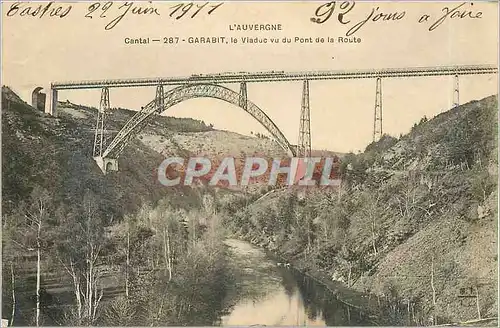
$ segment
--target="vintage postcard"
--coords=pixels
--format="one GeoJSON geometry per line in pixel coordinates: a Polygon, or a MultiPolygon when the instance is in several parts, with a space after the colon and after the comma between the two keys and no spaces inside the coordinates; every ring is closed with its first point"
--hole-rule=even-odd
{"type": "Polygon", "coordinates": [[[184,2],[166,1],[2,1],[2,175],[2,326],[498,326],[498,2],[247,1],[184,2]]]}

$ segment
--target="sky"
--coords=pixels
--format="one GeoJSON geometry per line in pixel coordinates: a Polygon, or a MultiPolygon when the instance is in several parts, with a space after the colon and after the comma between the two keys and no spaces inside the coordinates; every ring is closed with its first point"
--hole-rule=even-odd
{"type": "MultiPolygon", "coordinates": [[[[178,20],[168,16],[174,3],[145,3],[156,8],[161,15],[135,15],[130,12],[110,31],[104,27],[125,9],[118,9],[124,3],[114,2],[105,13],[99,8],[86,18],[90,3],[59,3],[63,8],[73,7],[65,18],[19,16],[21,10],[29,6],[35,7],[48,2],[25,4],[15,15],[7,16],[13,2],[2,2],[2,83],[9,86],[28,102],[35,86],[47,86],[56,81],[146,77],[167,77],[209,73],[232,72],[342,70],[483,64],[498,65],[498,2],[463,3],[459,10],[473,13],[465,18],[447,17],[433,32],[427,29],[448,10],[458,6],[463,2],[357,2],[343,18],[348,24],[341,24],[337,19],[342,10],[338,6],[329,20],[321,24],[311,23],[317,8],[326,2],[226,2],[208,16],[206,6],[193,18],[189,17],[193,10],[178,20]],[[312,37],[337,38],[345,35],[349,28],[368,17],[372,10],[376,13],[405,13],[403,19],[395,21],[368,21],[353,35],[361,39],[361,43],[283,44],[241,44],[241,37],[277,38],[312,37]],[[238,44],[157,44],[131,45],[124,42],[125,38],[161,38],[173,36],[183,37],[220,36],[239,38],[238,44]],[[228,26],[236,24],[267,24],[281,24],[282,31],[230,31],[228,26]],[[430,15],[428,21],[417,23],[421,15],[430,15]],[[474,18],[481,11],[481,18],[474,18]]],[[[376,79],[354,80],[310,81],[312,148],[343,152],[363,150],[372,140],[376,79]]],[[[407,131],[424,116],[430,118],[452,107],[453,101],[453,77],[448,77],[382,79],[384,132],[396,136],[407,131]]],[[[266,112],[293,145],[297,143],[302,93],[302,81],[248,84],[248,98],[266,112]]],[[[215,128],[246,134],[266,131],[251,116],[238,107],[213,99],[192,99],[166,110],[165,116],[190,117],[214,124],[215,128]]],[[[498,75],[466,76],[460,78],[460,103],[498,94],[498,75]]],[[[111,106],[138,109],[154,99],[155,87],[145,88],[110,89],[111,106]]],[[[99,104],[100,90],[73,90],[59,92],[59,99],[94,106],[99,104]]],[[[227,86],[238,91],[239,84],[227,86]]]]}

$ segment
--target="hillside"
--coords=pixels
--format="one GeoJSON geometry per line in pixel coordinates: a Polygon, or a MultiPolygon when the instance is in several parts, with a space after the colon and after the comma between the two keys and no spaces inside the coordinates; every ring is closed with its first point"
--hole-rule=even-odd
{"type": "MultiPolygon", "coordinates": [[[[143,129],[143,133],[131,141],[119,159],[119,171],[104,175],[91,157],[97,109],[65,102],[59,103],[60,115],[56,118],[46,115],[30,106],[7,87],[2,87],[2,247],[3,271],[2,311],[9,319],[13,303],[17,303],[14,322],[18,325],[34,325],[36,266],[36,245],[31,216],[36,213],[43,217],[41,253],[42,321],[50,325],[126,324],[133,325],[147,323],[181,325],[210,325],[225,307],[225,290],[231,288],[230,277],[232,272],[226,265],[222,237],[204,231],[218,223],[206,220],[212,213],[206,198],[215,191],[199,187],[164,187],[157,180],[156,172],[165,155],[189,156],[196,151],[183,136],[188,135],[192,143],[202,142],[216,152],[227,152],[223,146],[233,143],[237,145],[250,144],[247,151],[269,151],[274,149],[268,140],[244,137],[235,133],[215,130],[198,120],[158,116],[143,129]],[[124,265],[123,244],[126,237],[131,240],[131,265],[138,274],[130,276],[130,292],[138,308],[129,310],[145,313],[145,309],[154,309],[165,291],[189,303],[192,308],[180,307],[175,314],[165,313],[160,319],[155,312],[148,316],[128,315],[121,299],[116,297],[124,294],[124,265]],[[100,277],[106,305],[99,306],[97,317],[75,316],[76,302],[72,289],[78,287],[73,279],[80,279],[79,288],[84,289],[87,285],[83,282],[89,275],[100,277]],[[145,276],[138,271],[167,265],[176,264],[171,284],[165,285],[166,279],[152,270],[145,276]],[[175,253],[166,260],[163,255],[164,237],[158,228],[174,230],[170,244],[175,253]],[[89,253],[89,241],[100,246],[97,269],[88,266],[84,260],[89,253]],[[151,143],[147,136],[172,140],[172,144],[151,143]],[[79,267],[70,275],[66,269],[76,263],[79,267]],[[185,295],[186,288],[190,288],[195,296],[185,295]],[[11,298],[12,286],[15,286],[15,302],[11,298]],[[198,263],[198,270],[192,270],[192,262],[198,263]],[[129,222],[137,222],[131,229],[129,222]],[[192,313],[203,313],[204,318],[192,313]]],[[[114,134],[135,112],[124,109],[114,109],[106,127],[114,134]]],[[[219,198],[232,197],[239,194],[222,189],[215,192],[219,198]]],[[[174,302],[171,308],[184,304],[174,302]]]]}
{"type": "Polygon", "coordinates": [[[371,166],[371,174],[387,174],[384,184],[377,189],[386,198],[390,192],[399,192],[385,199],[394,202],[387,205],[398,207],[398,214],[383,211],[381,220],[376,224],[381,226],[379,235],[381,253],[376,262],[376,270],[360,278],[358,289],[369,288],[378,293],[387,292],[387,286],[394,286],[400,295],[410,295],[431,304],[432,296],[430,281],[430,273],[433,265],[437,315],[444,319],[465,320],[479,317],[477,305],[469,299],[459,298],[465,288],[467,295],[470,288],[477,289],[479,296],[479,312],[482,317],[496,316],[498,307],[496,297],[498,268],[497,245],[498,203],[497,184],[498,176],[497,165],[497,116],[498,98],[493,96],[479,101],[474,101],[439,115],[430,121],[423,119],[410,133],[380,155],[371,166]],[[386,242],[380,239],[385,234],[386,242]]]}
{"type": "Polygon", "coordinates": [[[424,325],[454,322],[496,316],[498,308],[496,295],[498,267],[497,244],[497,181],[498,177],[497,162],[497,96],[493,96],[468,103],[441,114],[432,119],[423,118],[410,132],[399,139],[388,136],[368,146],[363,154],[347,154],[343,159],[341,170],[343,180],[341,188],[329,191],[310,190],[304,199],[298,199],[294,193],[275,193],[243,210],[238,210],[227,205],[228,221],[239,236],[272,250],[302,270],[310,272],[328,284],[336,281],[368,294],[386,313],[386,318],[391,325],[424,325]]]}
{"type": "MultiPolygon", "coordinates": [[[[9,104],[2,112],[3,166],[3,212],[11,212],[21,200],[25,200],[35,185],[44,186],[60,202],[71,202],[73,197],[83,194],[84,189],[89,189],[105,201],[103,211],[111,217],[120,218],[126,213],[136,211],[143,202],[154,203],[168,194],[170,198],[178,198],[181,193],[192,193],[190,188],[181,190],[165,188],[158,183],[155,174],[157,168],[165,156],[190,156],[202,153],[228,156],[249,153],[267,153],[273,156],[283,156],[283,150],[270,140],[243,136],[236,133],[215,130],[199,120],[158,116],[147,125],[125,150],[119,159],[119,171],[103,176],[91,157],[97,109],[64,102],[59,102],[59,118],[54,118],[36,110],[24,102],[5,86],[2,90],[3,100],[10,99],[9,104]]],[[[119,108],[114,109],[107,123],[107,128],[114,135],[135,112],[119,108]]],[[[188,205],[198,196],[192,198],[188,205]]],[[[181,204],[185,200],[178,199],[181,204]]]]}

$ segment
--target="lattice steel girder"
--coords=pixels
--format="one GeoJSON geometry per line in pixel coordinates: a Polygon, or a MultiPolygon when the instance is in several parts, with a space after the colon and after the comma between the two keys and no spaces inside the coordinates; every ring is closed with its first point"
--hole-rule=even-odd
{"type": "Polygon", "coordinates": [[[240,102],[239,106],[244,109],[246,110],[247,108],[247,103],[248,99],[247,92],[247,86],[246,82],[241,82],[240,85],[240,102]]]}
{"type": "Polygon", "coordinates": [[[310,116],[309,93],[309,81],[305,80],[303,83],[303,89],[301,111],[300,119],[299,136],[297,155],[301,157],[307,158],[311,156],[311,143],[310,120],[310,116]]]}
{"type": "MultiPolygon", "coordinates": [[[[194,98],[205,97],[219,99],[240,107],[240,101],[241,97],[239,93],[222,86],[213,84],[198,84],[194,85],[184,85],[171,90],[165,93],[163,100],[163,111],[185,100],[194,98]]],[[[122,150],[134,135],[141,129],[141,125],[145,123],[148,118],[157,111],[156,106],[156,100],[153,100],[133,116],[124,126],[115,137],[103,154],[104,157],[118,158],[122,150]]],[[[295,151],[282,133],[270,118],[255,104],[247,100],[247,108],[242,108],[266,128],[276,140],[279,145],[288,152],[290,156],[295,156],[295,151]]]]}
{"type": "Polygon", "coordinates": [[[93,157],[97,157],[102,155],[103,150],[105,142],[104,138],[105,130],[105,122],[106,116],[110,110],[109,89],[106,87],[102,89],[101,93],[100,106],[97,115],[97,119],[95,129],[95,136],[93,150],[93,157]]]}
{"type": "Polygon", "coordinates": [[[374,115],[373,138],[373,142],[378,141],[382,137],[383,133],[383,119],[382,96],[382,81],[380,77],[376,81],[376,93],[374,111],[374,115]]]}
{"type": "Polygon", "coordinates": [[[164,105],[164,89],[162,84],[158,84],[156,91],[155,102],[157,113],[161,113],[163,109],[164,105]]]}
{"type": "Polygon", "coordinates": [[[93,157],[101,156],[102,152],[103,137],[103,133],[105,117],[105,113],[100,110],[98,110],[97,117],[97,119],[95,127],[95,135],[93,149],[93,157]]]}
{"type": "Polygon", "coordinates": [[[306,79],[311,80],[352,79],[371,78],[408,77],[429,76],[494,74],[498,73],[497,65],[462,65],[458,66],[417,67],[356,70],[316,71],[292,72],[281,72],[231,73],[196,75],[180,77],[152,78],[122,79],[56,82],[52,84],[52,88],[60,90],[65,89],[86,89],[108,87],[128,87],[155,86],[160,83],[164,85],[177,85],[206,83],[210,84],[237,83],[244,81],[249,82],[297,81],[306,79]]]}

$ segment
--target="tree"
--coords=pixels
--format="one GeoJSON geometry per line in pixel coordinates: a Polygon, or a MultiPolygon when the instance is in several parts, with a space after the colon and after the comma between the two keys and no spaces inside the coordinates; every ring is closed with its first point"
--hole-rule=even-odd
{"type": "Polygon", "coordinates": [[[339,263],[343,268],[341,269],[347,269],[346,278],[347,287],[349,288],[353,285],[352,278],[352,273],[353,263],[355,260],[355,253],[351,250],[345,245],[344,244],[338,254],[338,259],[339,263]]]}
{"type": "Polygon", "coordinates": [[[138,314],[134,303],[129,301],[129,299],[125,297],[117,297],[110,302],[104,311],[103,319],[105,324],[111,326],[126,326],[135,325],[136,321],[138,323],[142,321],[136,319],[138,314]]]}
{"type": "Polygon", "coordinates": [[[471,285],[471,292],[472,290],[475,297],[476,308],[477,314],[477,319],[480,320],[482,319],[480,300],[479,288],[480,288],[482,284],[480,279],[476,276],[472,276],[467,279],[467,282],[470,287],[471,285]]]}
{"type": "Polygon", "coordinates": [[[34,247],[37,253],[36,296],[36,311],[35,320],[36,326],[40,326],[40,294],[41,272],[42,233],[42,228],[47,222],[49,215],[50,198],[48,191],[40,187],[36,186],[33,190],[30,197],[30,201],[24,209],[24,214],[26,225],[34,235],[34,247]]]}
{"type": "Polygon", "coordinates": [[[435,262],[434,255],[432,256],[431,265],[430,280],[430,284],[432,292],[433,315],[433,324],[436,324],[436,310],[437,312],[436,303],[436,291],[434,277],[434,268],[435,262]]]}
{"type": "Polygon", "coordinates": [[[124,255],[125,259],[125,265],[123,269],[125,276],[125,296],[127,300],[130,295],[130,287],[131,265],[132,250],[131,247],[131,239],[133,234],[137,229],[137,224],[136,217],[128,215],[124,219],[124,228],[123,235],[119,237],[121,239],[117,241],[119,253],[118,254],[118,260],[122,263],[124,255]]]}
{"type": "MultiPolygon", "coordinates": [[[[313,222],[316,216],[316,212],[312,206],[304,206],[300,207],[297,207],[296,222],[297,226],[295,230],[300,235],[296,236],[299,240],[303,240],[306,244],[305,251],[305,255],[311,253],[311,246],[316,240],[315,226],[313,222]]],[[[293,198],[290,202],[294,202],[293,198]]]]}
{"type": "Polygon", "coordinates": [[[378,232],[377,221],[381,215],[380,206],[380,193],[374,194],[370,192],[365,192],[363,195],[363,200],[364,204],[363,209],[363,213],[369,218],[370,224],[371,236],[371,240],[373,252],[375,256],[378,254],[377,245],[378,232]]]}
{"type": "MultiPolygon", "coordinates": [[[[168,281],[171,281],[173,277],[174,267],[174,263],[176,259],[176,254],[180,252],[184,241],[182,237],[177,239],[177,244],[174,239],[174,236],[182,236],[183,227],[181,227],[181,222],[183,218],[183,214],[182,211],[177,211],[172,209],[167,205],[161,205],[152,212],[152,221],[154,226],[154,230],[157,242],[158,248],[157,248],[163,256],[165,272],[168,277],[168,281]]],[[[195,222],[194,219],[189,221],[195,222]]]]}
{"type": "Polygon", "coordinates": [[[202,200],[203,208],[204,208],[207,215],[212,215],[216,214],[216,205],[215,207],[216,201],[214,195],[207,193],[206,193],[202,196],[202,200]]]}
{"type": "Polygon", "coordinates": [[[296,224],[301,225],[297,220],[295,209],[297,205],[298,200],[296,194],[292,193],[289,193],[279,199],[277,206],[275,218],[275,222],[272,226],[272,231],[277,233],[280,228],[286,237],[290,234],[292,225],[295,219],[296,224]]]}
{"type": "Polygon", "coordinates": [[[26,255],[26,252],[36,252],[36,275],[34,324],[38,326],[42,324],[41,312],[42,304],[42,290],[41,286],[42,268],[42,261],[49,242],[46,226],[50,224],[51,208],[51,200],[48,191],[41,187],[35,186],[32,191],[28,200],[20,203],[16,211],[12,215],[3,217],[3,238],[2,242],[3,248],[3,259],[10,269],[6,275],[10,278],[10,288],[12,304],[11,312],[10,325],[14,323],[17,300],[16,293],[16,267],[19,259],[26,255]]]}
{"type": "MultiPolygon", "coordinates": [[[[10,278],[10,285],[3,281],[3,298],[10,294],[11,304],[11,309],[10,311],[11,315],[8,326],[13,326],[16,314],[16,306],[17,302],[16,295],[16,274],[17,258],[23,255],[19,251],[20,249],[25,250],[29,249],[24,245],[16,241],[17,233],[20,230],[18,216],[4,216],[3,220],[2,235],[2,255],[3,269],[8,268],[9,272],[3,272],[3,278],[8,277],[10,278]],[[10,292],[8,289],[10,287],[10,292]]],[[[3,301],[4,305],[8,303],[5,298],[3,301]]],[[[4,307],[2,312],[7,313],[6,309],[4,307]]]]}
{"type": "Polygon", "coordinates": [[[59,225],[56,232],[58,241],[55,247],[58,260],[72,279],[75,298],[77,305],[75,317],[77,322],[72,324],[94,324],[97,318],[97,313],[103,294],[102,288],[99,288],[100,282],[100,273],[98,269],[100,256],[105,243],[104,228],[104,224],[99,212],[98,207],[99,202],[97,197],[90,192],[86,192],[83,198],[83,203],[81,207],[76,209],[76,213],[67,212],[63,209],[58,212],[59,225]]]}

